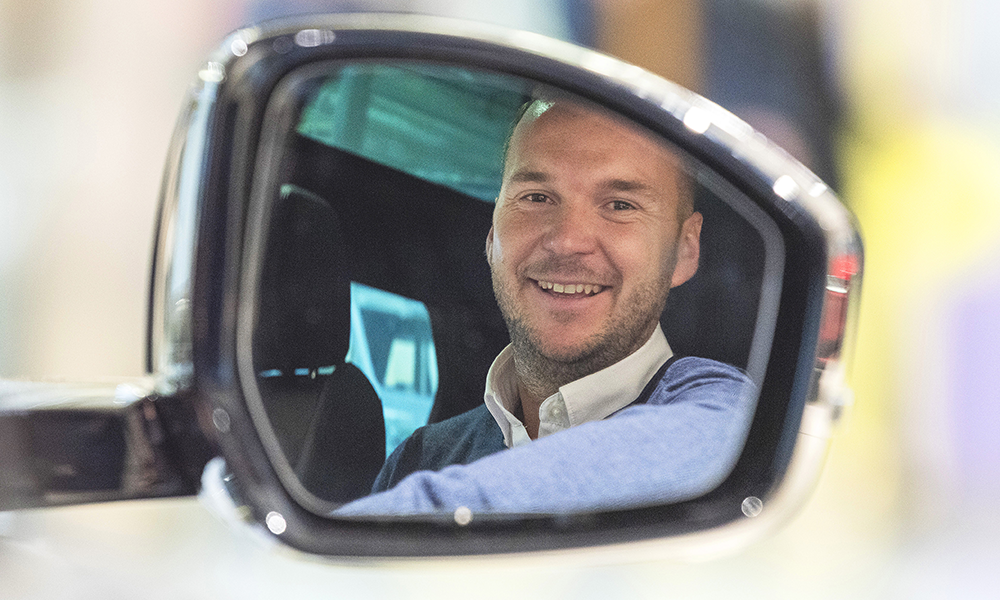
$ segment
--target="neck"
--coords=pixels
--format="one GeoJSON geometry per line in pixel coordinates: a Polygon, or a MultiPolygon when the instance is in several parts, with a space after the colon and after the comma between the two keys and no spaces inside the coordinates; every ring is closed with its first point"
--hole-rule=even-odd
{"type": "Polygon", "coordinates": [[[596,364],[589,360],[582,360],[570,363],[558,362],[539,355],[533,348],[525,349],[514,346],[514,364],[517,381],[517,389],[522,413],[521,418],[531,439],[536,439],[539,422],[539,410],[541,403],[557,392],[561,386],[603,369],[617,361],[612,361],[605,364],[596,364]]]}
{"type": "Polygon", "coordinates": [[[541,395],[531,391],[530,388],[518,381],[519,410],[520,414],[515,414],[522,422],[530,439],[535,440],[537,438],[540,421],[539,409],[542,402],[551,395],[541,395]]]}
{"type": "Polygon", "coordinates": [[[557,392],[561,386],[602,370],[632,354],[646,342],[655,329],[655,321],[644,336],[639,336],[638,340],[629,346],[610,344],[602,345],[601,350],[577,358],[571,361],[561,361],[555,360],[540,353],[535,345],[515,334],[516,329],[512,331],[512,341],[514,365],[521,410],[521,419],[531,439],[536,439],[539,421],[539,407],[544,400],[557,392]]]}

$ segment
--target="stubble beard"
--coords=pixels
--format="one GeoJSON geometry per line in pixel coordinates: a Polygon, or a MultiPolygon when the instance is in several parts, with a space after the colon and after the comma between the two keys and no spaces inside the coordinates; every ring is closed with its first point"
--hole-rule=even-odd
{"type": "Polygon", "coordinates": [[[556,392],[561,386],[601,370],[625,358],[640,348],[648,339],[654,329],[665,304],[669,288],[662,288],[654,282],[647,282],[627,297],[619,299],[618,306],[628,308],[612,316],[601,330],[571,349],[561,352],[546,349],[548,345],[540,332],[530,325],[504,281],[494,273],[493,278],[494,292],[510,335],[516,370],[520,383],[538,397],[545,398],[556,392]]]}

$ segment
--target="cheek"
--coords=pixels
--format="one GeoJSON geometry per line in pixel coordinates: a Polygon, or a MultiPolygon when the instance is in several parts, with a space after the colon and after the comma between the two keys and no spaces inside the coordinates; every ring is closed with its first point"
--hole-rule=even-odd
{"type": "Polygon", "coordinates": [[[622,241],[617,245],[613,260],[616,268],[624,275],[626,281],[630,279],[635,283],[647,286],[651,284],[655,286],[664,285],[668,287],[676,256],[675,248],[660,236],[643,235],[631,240],[627,243],[622,241]]]}
{"type": "Polygon", "coordinates": [[[495,224],[492,250],[493,262],[497,267],[502,265],[512,268],[514,264],[521,262],[530,250],[532,243],[530,229],[522,222],[515,218],[507,218],[499,221],[495,224]]]}
{"type": "Polygon", "coordinates": [[[496,215],[492,230],[492,243],[491,245],[492,263],[497,266],[508,260],[510,252],[513,246],[514,234],[517,232],[507,211],[504,211],[500,214],[496,215]]]}
{"type": "Polygon", "coordinates": [[[662,256],[662,247],[658,240],[640,231],[627,232],[623,231],[618,231],[614,235],[606,236],[605,251],[616,268],[622,272],[628,274],[642,273],[653,269],[658,257],[662,256]]]}
{"type": "Polygon", "coordinates": [[[494,233],[490,241],[489,250],[488,255],[489,253],[490,264],[495,267],[500,265],[505,256],[506,245],[504,241],[504,237],[501,230],[495,227],[494,229],[494,233]]]}

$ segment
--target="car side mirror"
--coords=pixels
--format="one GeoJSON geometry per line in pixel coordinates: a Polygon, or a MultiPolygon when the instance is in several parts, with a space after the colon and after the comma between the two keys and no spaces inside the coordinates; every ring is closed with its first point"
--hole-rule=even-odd
{"type": "MultiPolygon", "coordinates": [[[[664,553],[702,554],[744,543],[786,519],[807,497],[822,465],[830,433],[850,395],[843,376],[862,270],[861,242],[851,215],[818,178],[727,111],[665,80],[608,56],[536,35],[425,17],[352,15],[274,22],[234,32],[201,71],[173,140],[164,183],[151,295],[148,393],[127,404],[157,426],[134,430],[139,439],[156,430],[160,478],[173,486],[131,488],[128,497],[193,492],[210,457],[222,455],[226,467],[204,472],[225,486],[245,517],[301,551],[334,556],[415,556],[522,552],[654,539],[664,553]],[[658,322],[674,355],[727,366],[743,386],[719,419],[678,406],[646,447],[630,436],[625,415],[669,414],[625,402],[617,414],[530,443],[535,450],[505,451],[453,472],[457,499],[436,498],[431,509],[415,510],[390,496],[369,495],[384,475],[386,460],[419,427],[480,411],[489,366],[510,341],[482,245],[491,233],[513,127],[537,102],[565,104],[662,148],[676,171],[676,190],[703,218],[697,273],[671,291],[658,322]],[[566,452],[591,432],[626,464],[633,451],[634,473],[604,473],[592,457],[569,460],[561,474],[531,472],[541,487],[484,508],[468,505],[462,491],[517,480],[518,470],[566,452]],[[577,468],[594,471],[584,493],[565,492],[577,468]]],[[[0,503],[23,506],[87,500],[83,496],[35,494],[33,503],[13,484],[0,487],[0,503]]],[[[5,411],[0,423],[15,424],[13,412],[5,411]]]]}

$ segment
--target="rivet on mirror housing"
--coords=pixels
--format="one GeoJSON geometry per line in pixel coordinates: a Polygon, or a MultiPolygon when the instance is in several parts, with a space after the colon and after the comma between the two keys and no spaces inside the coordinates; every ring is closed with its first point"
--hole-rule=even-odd
{"type": "Polygon", "coordinates": [[[331,43],[335,40],[336,36],[334,32],[329,30],[309,29],[299,31],[295,34],[294,39],[296,44],[301,47],[315,47],[331,43]]]}
{"type": "Polygon", "coordinates": [[[231,43],[230,48],[231,52],[236,56],[244,56],[248,50],[248,46],[246,42],[242,39],[236,39],[231,43]]]}
{"type": "Polygon", "coordinates": [[[786,200],[793,200],[798,191],[799,186],[791,176],[787,175],[783,175],[777,179],[773,185],[773,191],[780,197],[786,200]]]}
{"type": "Polygon", "coordinates": [[[829,188],[826,184],[820,181],[816,181],[812,186],[809,191],[809,196],[816,198],[827,192],[829,188]]]}
{"type": "Polygon", "coordinates": [[[472,511],[468,507],[462,506],[455,510],[454,515],[454,519],[457,524],[461,526],[465,526],[472,522],[473,515],[472,511]]]}
{"type": "Polygon", "coordinates": [[[201,80],[205,82],[212,82],[217,83],[223,81],[225,78],[225,67],[221,63],[215,62],[209,62],[199,71],[198,75],[201,80]]]}
{"type": "Polygon", "coordinates": [[[751,496],[744,499],[741,505],[742,512],[748,517],[757,517],[762,511],[763,507],[763,503],[757,496],[751,496]]]}
{"type": "Polygon", "coordinates": [[[697,107],[692,107],[684,114],[683,123],[687,128],[695,133],[702,134],[708,131],[712,123],[710,115],[705,111],[697,107]]]}
{"type": "Polygon", "coordinates": [[[268,529],[275,535],[279,535],[285,532],[287,525],[285,518],[279,513],[275,511],[270,511],[265,518],[265,522],[268,529]]]}

